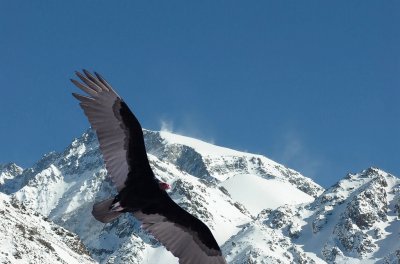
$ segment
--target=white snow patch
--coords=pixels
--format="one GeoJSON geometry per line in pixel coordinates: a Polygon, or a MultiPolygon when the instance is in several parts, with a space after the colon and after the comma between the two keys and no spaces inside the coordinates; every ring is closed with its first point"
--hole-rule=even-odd
{"type": "Polygon", "coordinates": [[[289,205],[311,202],[315,199],[314,198],[296,188],[292,184],[274,179],[267,179],[251,174],[239,174],[227,180],[220,185],[227,189],[233,199],[244,205],[253,215],[257,215],[261,210],[269,208],[274,209],[286,204],[291,204],[289,205]]]}

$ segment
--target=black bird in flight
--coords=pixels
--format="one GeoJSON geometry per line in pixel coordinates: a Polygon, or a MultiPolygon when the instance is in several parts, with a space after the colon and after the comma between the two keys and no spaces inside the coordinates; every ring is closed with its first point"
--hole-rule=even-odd
{"type": "Polygon", "coordinates": [[[131,213],[142,223],[142,227],[149,232],[179,259],[180,264],[222,264],[226,262],[216,241],[208,227],[201,221],[184,210],[171,199],[166,191],[170,186],[166,183],[159,181],[155,176],[150,166],[145,147],[142,128],[138,120],[123,100],[102,76],[94,71],[94,75],[83,69],[83,74],[76,72],[82,83],[75,80],[70,81],[90,96],[85,96],[73,93],[74,97],[80,101],[80,105],[97,135],[100,147],[108,174],[118,191],[118,195],[101,202],[94,204],[92,214],[99,221],[106,223],[111,222],[125,212],[131,213]]]}

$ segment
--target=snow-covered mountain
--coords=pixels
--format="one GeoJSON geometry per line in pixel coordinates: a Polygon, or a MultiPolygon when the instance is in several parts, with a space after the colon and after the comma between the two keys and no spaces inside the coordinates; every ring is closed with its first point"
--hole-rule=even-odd
{"type": "MultiPolygon", "coordinates": [[[[293,170],[260,155],[241,152],[217,146],[198,140],[170,133],[144,130],[146,147],[151,165],[156,175],[162,180],[171,184],[170,196],[184,208],[207,224],[220,244],[229,263],[346,263],[350,260],[386,261],[391,264],[400,259],[400,245],[397,241],[399,226],[398,220],[400,212],[399,179],[380,170],[370,169],[358,174],[350,175],[326,191],[310,179],[293,170]]],[[[39,213],[59,225],[79,235],[92,257],[101,263],[178,263],[177,259],[140,228],[140,223],[130,215],[126,215],[107,225],[95,221],[90,212],[94,202],[111,196],[116,193],[106,175],[95,134],[89,130],[60,153],[52,152],[46,155],[31,168],[10,173],[0,179],[0,191],[9,195],[24,206],[39,213]]]]}

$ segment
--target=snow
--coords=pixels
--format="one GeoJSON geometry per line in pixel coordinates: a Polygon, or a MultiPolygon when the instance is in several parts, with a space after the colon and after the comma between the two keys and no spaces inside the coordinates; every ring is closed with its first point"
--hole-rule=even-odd
{"type": "MultiPolygon", "coordinates": [[[[310,263],[310,258],[305,254],[285,236],[279,231],[271,229],[257,223],[253,223],[246,226],[236,235],[231,238],[223,247],[223,251],[226,255],[226,259],[228,263],[240,264],[243,263],[257,263],[274,264],[283,263],[287,264],[298,263],[310,263]]],[[[325,263],[320,261],[315,263],[325,263]]]]}
{"type": "Polygon", "coordinates": [[[227,180],[221,183],[221,186],[228,190],[232,198],[242,204],[255,216],[263,209],[275,209],[285,204],[296,204],[313,202],[314,198],[299,190],[289,183],[274,179],[267,179],[251,174],[240,174],[234,176],[227,180]]]}

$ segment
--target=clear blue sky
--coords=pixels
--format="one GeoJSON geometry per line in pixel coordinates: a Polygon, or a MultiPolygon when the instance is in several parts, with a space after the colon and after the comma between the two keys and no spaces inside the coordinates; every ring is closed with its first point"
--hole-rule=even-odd
{"type": "Polygon", "coordinates": [[[400,177],[400,109],[400,1],[100,1],[8,1],[0,3],[0,163],[12,161],[25,167],[30,166],[44,154],[52,150],[62,151],[74,137],[78,137],[89,125],[77,103],[70,93],[76,90],[69,81],[75,70],[84,68],[101,72],[126,100],[145,128],[158,130],[164,122],[174,131],[236,149],[262,154],[299,171],[326,187],[332,184],[349,172],[356,172],[374,165],[400,177]]]}

